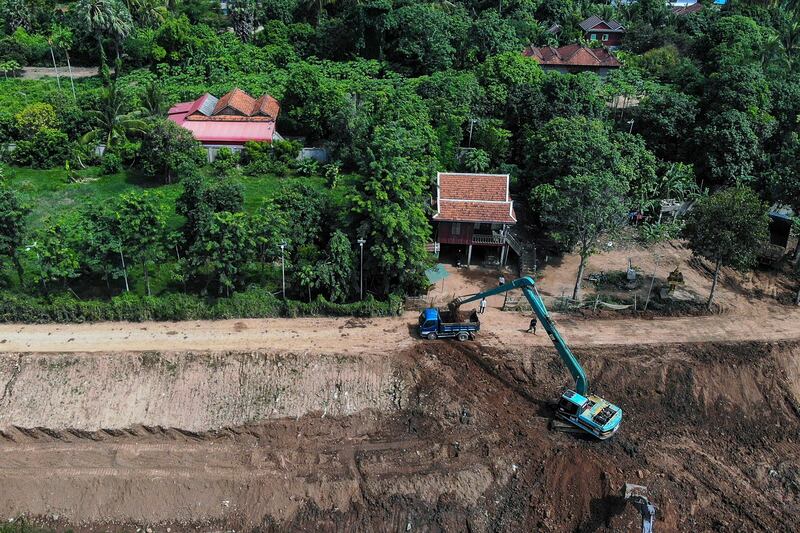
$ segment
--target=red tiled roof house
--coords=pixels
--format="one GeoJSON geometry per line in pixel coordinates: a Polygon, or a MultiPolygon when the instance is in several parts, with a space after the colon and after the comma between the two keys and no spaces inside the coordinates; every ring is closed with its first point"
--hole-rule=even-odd
{"type": "Polygon", "coordinates": [[[441,250],[444,245],[454,249],[465,250],[467,267],[471,264],[474,245],[488,253],[497,252],[499,263],[504,264],[508,255],[508,248],[507,236],[509,227],[517,221],[509,191],[509,174],[479,174],[445,173],[439,172],[437,176],[436,212],[433,217],[435,229],[435,246],[441,250]]]}
{"type": "Polygon", "coordinates": [[[207,93],[193,101],[175,104],[168,112],[168,119],[190,131],[197,140],[201,142],[208,152],[209,161],[213,161],[220,148],[227,147],[237,152],[249,141],[270,142],[281,139],[274,126],[281,108],[279,102],[271,96],[266,94],[256,99],[236,87],[219,99],[207,93]]]}
{"type": "Polygon", "coordinates": [[[542,47],[527,47],[522,54],[535,60],[546,70],[556,70],[562,73],[571,73],[588,71],[593,72],[604,78],[608,75],[609,71],[621,67],[619,61],[604,48],[592,48],[578,44],[574,44],[555,48],[550,46],[542,47]]]}

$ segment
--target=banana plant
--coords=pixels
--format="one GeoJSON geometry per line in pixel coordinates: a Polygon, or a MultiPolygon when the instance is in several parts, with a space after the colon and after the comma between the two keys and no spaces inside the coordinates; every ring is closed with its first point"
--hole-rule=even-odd
{"type": "Polygon", "coordinates": [[[112,147],[126,141],[130,133],[143,133],[146,128],[146,121],[142,119],[139,110],[129,112],[124,97],[114,82],[107,86],[100,100],[98,109],[89,111],[88,115],[93,125],[93,129],[82,137],[82,143],[104,143],[106,147],[112,147]]]}

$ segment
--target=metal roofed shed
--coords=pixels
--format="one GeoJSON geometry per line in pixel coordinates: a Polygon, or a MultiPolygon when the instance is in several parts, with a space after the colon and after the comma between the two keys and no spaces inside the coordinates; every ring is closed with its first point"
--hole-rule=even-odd
{"type": "Polygon", "coordinates": [[[780,246],[785,249],[788,245],[795,214],[791,207],[779,204],[774,204],[769,211],[770,222],[769,226],[770,238],[770,244],[780,246]]]}

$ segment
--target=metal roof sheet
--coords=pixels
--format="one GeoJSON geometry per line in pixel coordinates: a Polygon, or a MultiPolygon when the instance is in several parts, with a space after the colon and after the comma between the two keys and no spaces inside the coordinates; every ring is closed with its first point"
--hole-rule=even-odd
{"type": "Polygon", "coordinates": [[[206,116],[211,116],[216,105],[219,100],[214,95],[207,94],[201,105],[197,108],[199,112],[206,116]]]}
{"type": "Polygon", "coordinates": [[[243,143],[249,141],[272,141],[275,130],[275,125],[274,121],[252,122],[238,122],[193,120],[182,122],[180,125],[192,132],[193,136],[198,140],[205,143],[243,143]]]}

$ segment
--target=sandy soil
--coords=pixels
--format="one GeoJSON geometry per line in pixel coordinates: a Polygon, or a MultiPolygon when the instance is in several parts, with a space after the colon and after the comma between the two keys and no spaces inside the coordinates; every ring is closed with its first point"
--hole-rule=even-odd
{"type": "MultiPolygon", "coordinates": [[[[266,351],[311,352],[317,354],[384,354],[410,347],[420,342],[414,335],[417,313],[408,313],[402,317],[366,319],[340,318],[267,319],[152,323],[109,323],[54,325],[32,325],[0,324],[0,352],[91,352],[108,353],[138,351],[266,351]]],[[[553,315],[562,334],[570,344],[661,344],[689,342],[800,339],[800,309],[788,307],[755,315],[718,315],[649,319],[623,318],[586,320],[574,315],[553,315]]],[[[499,311],[490,304],[490,308],[482,317],[482,330],[479,334],[480,341],[488,346],[515,347],[551,345],[545,335],[525,334],[530,316],[499,311]]]]}
{"type": "MultiPolygon", "coordinates": [[[[27,515],[32,521],[80,531],[150,527],[156,531],[231,530],[294,531],[636,531],[639,516],[618,497],[625,481],[647,485],[659,510],[656,531],[793,531],[800,525],[800,444],[800,343],[712,343],[652,346],[645,351],[635,346],[578,347],[595,391],[620,404],[627,411],[622,431],[610,441],[599,442],[548,430],[552,401],[569,379],[549,349],[537,347],[527,352],[487,348],[475,343],[423,343],[388,354],[403,369],[404,402],[327,417],[311,404],[307,413],[293,418],[270,418],[266,410],[244,425],[233,410],[215,420],[231,419],[232,426],[202,431],[128,424],[132,419],[163,416],[130,409],[131,416],[116,420],[122,427],[91,431],[71,427],[80,416],[47,419],[41,405],[19,391],[58,373],[44,368],[63,361],[64,356],[51,354],[4,356],[4,373],[22,368],[2,399],[4,418],[0,444],[0,517],[27,515]],[[38,417],[46,418],[47,427],[24,427],[38,417]]],[[[145,370],[126,354],[128,372],[92,376],[93,384],[106,383],[96,402],[129,395],[130,381],[171,370],[156,365],[145,370]]],[[[218,354],[171,354],[179,369],[194,365],[195,382],[213,382],[218,354]]],[[[357,380],[342,383],[338,390],[356,398],[374,386],[357,380]]],[[[94,374],[99,355],[73,355],[75,366],[94,374]]],[[[262,375],[257,367],[274,368],[274,358],[256,358],[243,372],[262,375]]],[[[175,409],[174,422],[184,423],[203,412],[200,406],[186,416],[175,409]]],[[[239,401],[257,410],[262,408],[245,387],[239,401]]],[[[336,366],[318,371],[329,375],[335,391],[336,366]]],[[[65,388],[58,385],[55,395],[69,405],[65,388]]],[[[161,390],[142,388],[152,401],[161,390]]]]}
{"type": "Polygon", "coordinates": [[[408,401],[406,393],[410,379],[408,365],[402,365],[402,359],[352,356],[326,356],[305,354],[225,353],[176,353],[140,352],[88,355],[84,354],[11,354],[0,356],[0,383],[6,384],[0,396],[0,426],[67,428],[80,431],[117,430],[139,425],[180,428],[189,431],[201,431],[243,425],[259,420],[300,417],[312,411],[327,416],[345,416],[369,409],[384,411],[402,408],[408,401]]]}
{"type": "MultiPolygon", "coordinates": [[[[712,283],[713,265],[691,255],[691,251],[678,240],[645,248],[629,241],[622,241],[589,258],[584,278],[593,273],[625,273],[630,259],[641,280],[635,290],[610,290],[605,287],[600,291],[601,298],[611,296],[615,300],[632,301],[635,293],[640,303],[646,300],[652,280],[654,289],[650,297],[655,299],[661,286],[666,286],[669,273],[678,266],[686,281],[682,288],[699,304],[705,304],[712,283]]],[[[757,270],[744,274],[723,267],[715,297],[715,303],[721,312],[739,314],[769,312],[778,304],[792,304],[798,288],[797,281],[775,270],[757,270]]],[[[431,290],[428,297],[438,305],[444,305],[456,296],[478,292],[496,285],[501,272],[508,280],[515,278],[516,271],[512,264],[503,271],[477,267],[458,269],[447,263],[445,267],[450,275],[431,290]]],[[[540,268],[536,280],[539,291],[548,306],[554,307],[557,297],[572,296],[580,258],[572,253],[561,257],[540,257],[540,268]]],[[[584,299],[591,299],[599,293],[594,284],[583,279],[582,292],[584,299]]],[[[494,296],[489,301],[490,305],[501,307],[504,296],[494,296]]]]}

